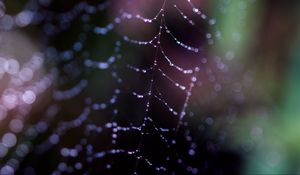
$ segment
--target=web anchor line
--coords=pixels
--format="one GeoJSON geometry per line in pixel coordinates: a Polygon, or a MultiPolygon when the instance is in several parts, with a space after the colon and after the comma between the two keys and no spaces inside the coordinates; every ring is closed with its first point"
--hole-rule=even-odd
{"type": "MultiPolygon", "coordinates": [[[[150,83],[149,91],[148,95],[149,94],[146,104],[146,118],[144,115],[143,120],[143,121],[141,129],[141,134],[138,145],[136,150],[140,150],[140,149],[142,145],[144,131],[144,127],[146,127],[146,124],[147,118],[151,118],[150,119],[152,122],[151,117],[148,117],[147,117],[150,107],[150,102],[153,96],[153,88],[155,73],[157,69],[157,56],[160,48],[156,47],[155,55],[154,57],[152,73],[150,83]]],[[[164,16],[164,10],[166,2],[166,0],[164,0],[162,7],[160,11],[161,15],[160,23],[159,32],[157,36],[157,44],[159,44],[162,31],[162,27],[164,16]]],[[[138,175],[137,169],[140,161],[139,157],[138,159],[137,157],[136,162],[134,168],[133,174],[136,175],[138,175]]],[[[165,168],[160,169],[163,170],[165,170],[165,168]]]]}

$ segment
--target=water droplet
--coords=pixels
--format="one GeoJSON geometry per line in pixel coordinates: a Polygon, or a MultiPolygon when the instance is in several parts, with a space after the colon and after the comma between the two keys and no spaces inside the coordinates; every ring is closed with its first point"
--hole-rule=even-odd
{"type": "Polygon", "coordinates": [[[36,99],[36,94],[32,91],[31,90],[27,90],[27,92],[26,90],[22,96],[22,101],[23,99],[24,103],[29,104],[35,103],[34,102],[36,99]]]}
{"type": "Polygon", "coordinates": [[[17,142],[17,138],[16,138],[15,134],[11,133],[7,133],[2,137],[2,141],[3,145],[9,148],[14,146],[17,142]]]}
{"type": "Polygon", "coordinates": [[[4,67],[5,71],[9,74],[13,74],[11,75],[18,73],[19,71],[20,66],[18,61],[15,59],[10,59],[6,61],[4,65],[4,67]]]}

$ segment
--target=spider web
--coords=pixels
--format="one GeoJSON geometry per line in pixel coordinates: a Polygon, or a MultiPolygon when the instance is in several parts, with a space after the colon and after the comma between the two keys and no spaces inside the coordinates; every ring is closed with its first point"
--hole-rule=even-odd
{"type": "MultiPolygon", "coordinates": [[[[24,122],[24,126],[18,133],[17,144],[7,149],[1,162],[1,173],[12,174],[16,172],[22,174],[93,174],[97,172],[108,174],[195,174],[214,172],[215,166],[213,161],[217,157],[220,144],[212,142],[208,143],[196,138],[199,127],[194,119],[196,114],[188,109],[195,88],[202,88],[202,77],[207,77],[214,87],[214,91],[219,91],[221,87],[213,71],[217,70],[225,73],[228,68],[220,57],[208,55],[210,47],[223,38],[221,32],[216,29],[217,20],[206,14],[199,4],[190,0],[172,1],[166,0],[152,2],[143,12],[138,1],[75,2],[70,9],[58,1],[28,1],[17,15],[4,15],[1,19],[1,29],[6,31],[21,30],[36,26],[42,29],[42,42],[46,47],[38,56],[44,59],[48,74],[37,80],[41,84],[46,84],[41,94],[49,91],[51,99],[43,110],[35,112],[40,117],[24,122]],[[220,59],[211,60],[212,56],[220,59]]],[[[205,123],[212,123],[214,119],[208,118],[205,123]]],[[[234,53],[230,52],[225,56],[232,58],[234,53]]],[[[26,116],[31,110],[21,115],[26,116]]],[[[6,6],[2,3],[2,10],[6,6]]],[[[19,89],[26,89],[22,85],[19,89]]]]}

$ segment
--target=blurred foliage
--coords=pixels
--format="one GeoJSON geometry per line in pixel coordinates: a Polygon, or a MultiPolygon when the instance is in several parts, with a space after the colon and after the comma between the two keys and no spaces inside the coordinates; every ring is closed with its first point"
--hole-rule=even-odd
{"type": "MultiPolygon", "coordinates": [[[[250,8],[246,10],[241,10],[241,1],[236,0],[234,5],[227,6],[229,12],[222,16],[219,24],[225,39],[217,46],[217,50],[227,50],[223,48],[234,48],[238,54],[237,58],[232,62],[244,63],[252,63],[245,66],[247,70],[250,67],[255,68],[257,77],[254,86],[258,86],[262,87],[264,94],[270,98],[267,102],[258,107],[253,106],[247,109],[247,112],[239,116],[234,124],[228,130],[233,141],[228,143],[227,146],[235,150],[240,150],[246,161],[246,167],[243,172],[246,174],[296,174],[300,173],[300,139],[300,129],[299,125],[300,119],[300,58],[300,51],[299,47],[300,43],[299,19],[299,3],[294,1],[260,1],[250,8]],[[232,31],[239,33],[241,37],[240,44],[236,44],[232,39],[232,31]],[[240,22],[237,20],[244,15],[244,20],[240,22]],[[257,60],[252,62],[246,60],[252,59],[257,60]],[[260,40],[266,45],[260,45],[260,40]],[[242,25],[241,23],[246,23],[246,25],[242,25]],[[275,38],[267,38],[271,36],[275,38]],[[275,44],[272,42],[279,42],[275,44]]],[[[255,97],[255,93],[253,98],[260,98],[262,102],[266,99],[262,96],[255,97]]]]}

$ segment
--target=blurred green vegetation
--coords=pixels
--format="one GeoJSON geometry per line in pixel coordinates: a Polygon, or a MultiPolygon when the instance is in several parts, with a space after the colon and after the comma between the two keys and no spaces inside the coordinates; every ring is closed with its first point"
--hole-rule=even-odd
{"type": "Polygon", "coordinates": [[[219,28],[222,34],[222,40],[215,46],[214,51],[225,54],[228,49],[232,49],[236,53],[235,57],[230,64],[237,66],[241,64],[250,63],[247,60],[253,59],[252,65],[247,65],[246,69],[252,68],[256,71],[255,86],[261,87],[265,95],[271,99],[264,99],[264,96],[253,96],[250,98],[256,98],[261,100],[263,105],[258,108],[251,106],[242,115],[238,116],[236,122],[228,128],[229,137],[233,140],[227,146],[241,153],[245,159],[246,165],[243,174],[296,174],[300,173],[300,100],[300,51],[299,47],[300,43],[299,16],[299,3],[295,2],[273,1],[257,1],[246,8],[243,4],[246,1],[238,0],[234,0],[228,4],[222,6],[226,12],[221,13],[217,7],[224,1],[215,1],[215,13],[219,13],[218,23],[217,28],[219,28]],[[257,49],[263,39],[266,45],[257,49]],[[279,42],[279,48],[274,46],[274,41],[279,42]],[[275,30],[271,28],[281,27],[285,30],[275,30]],[[295,19],[288,23],[283,19],[295,19]],[[272,25],[272,21],[276,21],[276,25],[272,25]],[[295,33],[289,33],[286,31],[292,31],[295,33]],[[270,39],[268,36],[276,37],[270,39]],[[264,27],[270,27],[268,30],[264,27]],[[236,40],[238,36],[238,43],[236,40]],[[276,49],[283,49],[279,51],[276,49]]]}

